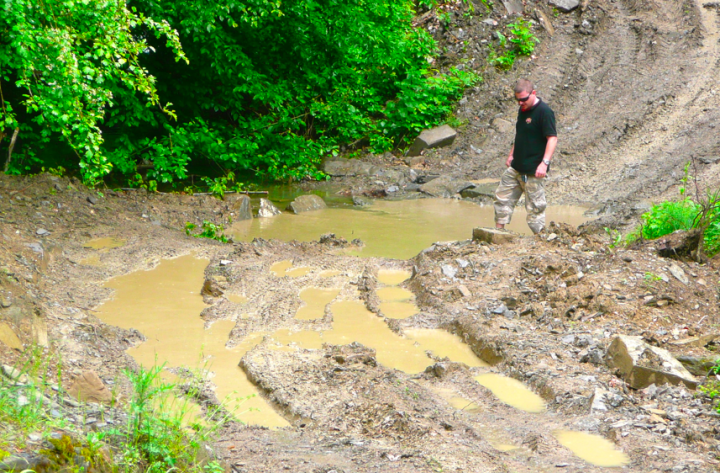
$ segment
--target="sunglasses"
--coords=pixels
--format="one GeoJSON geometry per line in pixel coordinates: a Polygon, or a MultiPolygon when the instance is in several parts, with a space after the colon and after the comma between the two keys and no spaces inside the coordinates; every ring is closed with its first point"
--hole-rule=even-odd
{"type": "Polygon", "coordinates": [[[516,98],[516,101],[521,102],[526,102],[532,95],[532,93],[527,96],[523,98],[516,98]]]}

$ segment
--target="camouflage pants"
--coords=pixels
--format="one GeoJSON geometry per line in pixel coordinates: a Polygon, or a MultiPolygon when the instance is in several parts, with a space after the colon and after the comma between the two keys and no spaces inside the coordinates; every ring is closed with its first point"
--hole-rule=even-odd
{"type": "Polygon", "coordinates": [[[545,227],[545,210],[547,206],[543,179],[532,176],[523,176],[510,166],[503,174],[499,185],[496,191],[494,205],[496,223],[505,225],[510,223],[513,211],[524,191],[525,195],[525,205],[527,212],[527,224],[534,233],[538,233],[545,227]]]}

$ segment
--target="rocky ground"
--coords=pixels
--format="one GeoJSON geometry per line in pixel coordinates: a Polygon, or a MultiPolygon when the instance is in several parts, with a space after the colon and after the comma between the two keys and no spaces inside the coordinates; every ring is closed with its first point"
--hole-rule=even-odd
{"type": "MultiPolygon", "coordinates": [[[[409,374],[388,365],[370,343],[328,343],[317,349],[293,342],[281,349],[271,335],[242,357],[241,367],[291,426],[274,431],[233,422],[221,433],[215,448],[230,470],[239,472],[510,471],[600,471],[561,446],[553,433],[559,430],[591,432],[609,440],[629,456],[628,471],[715,471],[720,463],[720,420],[709,399],[692,388],[705,380],[719,328],[717,266],[662,258],[651,245],[634,249],[612,248],[601,227],[632,225],[649,201],[675,196],[685,162],[697,157],[693,173],[708,188],[719,184],[715,71],[720,63],[717,4],[697,1],[586,0],[573,13],[557,13],[544,2],[525,1],[525,13],[546,25],[536,54],[507,73],[487,69],[484,44],[498,27],[511,21],[500,3],[482,17],[466,18],[459,12],[447,29],[428,16],[424,24],[446,47],[439,66],[460,62],[481,72],[485,80],[462,100],[455,115],[466,122],[453,145],[411,158],[389,154],[329,166],[339,193],[364,198],[438,196],[487,200],[488,189],[472,190],[471,180],[498,179],[510,143],[515,111],[510,89],[517,76],[529,76],[557,113],[561,142],[548,185],[551,203],[578,203],[592,206],[600,221],[581,230],[555,224],[541,234],[496,245],[467,240],[435,245],[408,261],[349,257],[342,250],[352,244],[330,237],[314,243],[253,242],[227,244],[185,236],[185,222],[223,224],[240,211],[241,203],[209,197],[88,190],[75,181],[48,175],[0,179],[0,361],[5,365],[22,365],[22,348],[37,344],[62,359],[61,386],[68,390],[84,372],[94,371],[107,389],[120,396],[127,390],[121,370],[136,364],[125,350],[144,341],[143,333],[102,324],[94,312],[113,292],[101,285],[112,277],[155,267],[161,259],[193,253],[211,260],[205,275],[218,292],[206,294],[205,323],[226,319],[236,321],[228,346],[238,345],[251,332],[283,330],[331,331],[336,316],[330,307],[318,321],[296,321],[300,290],[310,287],[338,288],[337,302],[364,306],[398,336],[416,329],[441,329],[460,336],[488,366],[470,366],[428,353],[428,370],[409,374]],[[419,313],[402,321],[386,317],[379,305],[377,276],[380,269],[406,269],[413,275],[403,286],[414,293],[419,313]],[[522,381],[545,400],[545,412],[527,413],[505,405],[473,379],[482,373],[497,373],[522,381]],[[669,371],[673,361],[652,350],[665,349],[695,375],[684,380],[657,377],[649,384],[618,365],[617,347],[610,347],[618,335],[636,337],[644,351],[639,364],[651,373],[669,371]],[[285,260],[318,270],[298,278],[271,276],[270,265],[285,260]],[[124,240],[123,246],[98,253],[83,246],[102,236],[124,240]],[[456,409],[440,394],[449,392],[475,403],[472,409],[456,409]],[[227,291],[249,295],[243,314],[222,295],[227,291]],[[321,278],[319,269],[338,271],[332,278],[321,278]]],[[[123,420],[120,413],[52,398],[47,403],[76,426],[101,429],[123,420]]],[[[40,448],[40,439],[29,438],[26,451],[40,448]]],[[[210,384],[203,402],[215,403],[210,384]]]]}

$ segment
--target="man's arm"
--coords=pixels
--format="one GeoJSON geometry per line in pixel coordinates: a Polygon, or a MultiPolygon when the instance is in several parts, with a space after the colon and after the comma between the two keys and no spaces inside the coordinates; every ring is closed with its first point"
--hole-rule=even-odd
{"type": "Polygon", "coordinates": [[[545,161],[550,162],[556,148],[558,139],[557,136],[551,136],[547,138],[546,149],[543,158],[543,162],[537,167],[535,177],[540,178],[546,177],[548,165],[545,164],[545,161]]]}
{"type": "Polygon", "coordinates": [[[512,162],[514,158],[514,143],[513,146],[512,146],[508,157],[506,161],[506,167],[510,167],[512,162]]]}

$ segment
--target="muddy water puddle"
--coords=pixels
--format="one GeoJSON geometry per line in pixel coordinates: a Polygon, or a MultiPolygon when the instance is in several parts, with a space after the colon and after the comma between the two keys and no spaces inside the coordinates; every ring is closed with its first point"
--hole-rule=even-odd
{"type": "MultiPolygon", "coordinates": [[[[218,398],[222,400],[229,395],[241,398],[251,395],[257,395],[239,405],[240,412],[254,407],[257,411],[244,412],[240,417],[245,422],[273,427],[288,425],[287,421],[259,396],[255,388],[238,365],[244,353],[261,341],[261,336],[256,341],[252,339],[232,349],[224,348],[234,323],[230,321],[218,321],[206,331],[199,315],[205,306],[199,292],[204,279],[204,270],[209,262],[189,255],[172,260],[163,260],[154,270],[137,272],[111,280],[105,286],[116,290],[115,297],[99,308],[98,316],[106,323],[124,328],[136,328],[148,339],[144,343],[128,350],[129,354],[145,367],[166,363],[170,367],[204,368],[213,372],[218,398]]],[[[229,398],[229,410],[237,406],[237,400],[229,398]]]]}
{"type": "Polygon", "coordinates": [[[465,364],[470,367],[488,367],[488,364],[475,355],[471,348],[458,336],[444,330],[434,329],[414,329],[404,331],[407,336],[421,344],[425,349],[429,350],[436,356],[440,358],[447,358],[455,362],[460,362],[465,364]]]}
{"type": "Polygon", "coordinates": [[[619,467],[629,463],[629,459],[627,455],[621,451],[610,441],[600,436],[583,432],[565,431],[558,431],[553,433],[560,444],[571,451],[577,456],[594,465],[604,467],[619,467]]]}
{"type": "Polygon", "coordinates": [[[341,289],[332,289],[312,288],[303,289],[300,293],[300,298],[305,304],[299,308],[295,316],[298,320],[310,320],[323,318],[325,314],[325,309],[328,304],[336,298],[341,289]]]}
{"type": "Polygon", "coordinates": [[[491,391],[493,395],[506,404],[523,411],[533,413],[539,413],[545,411],[545,402],[536,394],[519,381],[508,377],[493,373],[487,373],[476,376],[475,379],[478,383],[491,391]]]}
{"type": "Polygon", "coordinates": [[[270,269],[271,273],[278,277],[282,277],[286,276],[294,278],[304,276],[311,272],[313,268],[305,267],[299,267],[293,268],[293,261],[285,260],[273,264],[270,269]]]}
{"type": "MultiPolygon", "coordinates": [[[[405,259],[410,258],[437,241],[464,240],[470,238],[473,226],[494,226],[493,206],[481,206],[469,202],[450,199],[418,199],[414,200],[388,201],[378,200],[367,208],[337,207],[294,215],[289,213],[283,213],[274,217],[237,222],[229,229],[237,239],[249,241],[255,238],[308,241],[317,240],[323,234],[332,232],[349,240],[358,238],[364,242],[364,248],[350,253],[359,256],[375,256],[405,259]]],[[[547,221],[556,221],[578,225],[588,220],[583,214],[587,209],[581,207],[561,206],[552,206],[547,208],[547,221]]],[[[525,221],[526,212],[523,207],[518,207],[514,213],[512,223],[506,228],[524,234],[530,233],[525,221]]]]}
{"type": "Polygon", "coordinates": [[[87,248],[98,250],[104,250],[122,247],[126,244],[126,240],[118,238],[110,237],[103,238],[98,238],[87,241],[83,246],[87,248]]]}
{"type": "Polygon", "coordinates": [[[384,285],[389,286],[396,286],[400,284],[411,277],[411,272],[403,270],[398,270],[382,269],[378,271],[378,282],[384,285]]]}
{"type": "Polygon", "coordinates": [[[379,271],[378,278],[379,282],[387,287],[381,287],[376,290],[376,294],[381,301],[379,305],[380,310],[386,317],[394,319],[403,319],[411,317],[420,311],[414,302],[415,296],[411,291],[396,286],[410,277],[410,273],[403,271],[379,271]]]}

